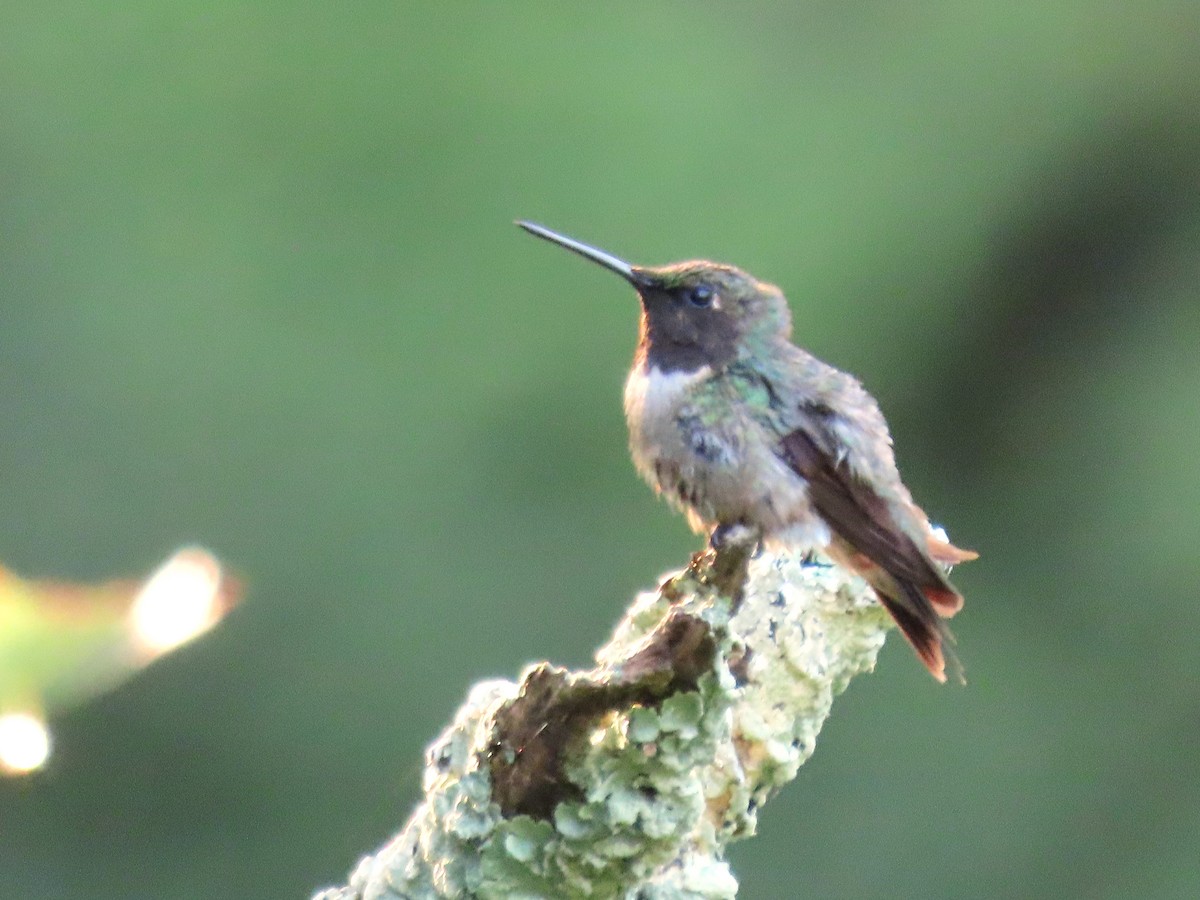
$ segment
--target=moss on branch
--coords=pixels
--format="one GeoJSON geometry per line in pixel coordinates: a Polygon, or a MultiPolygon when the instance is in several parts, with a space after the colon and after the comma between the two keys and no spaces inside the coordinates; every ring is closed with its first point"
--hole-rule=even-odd
{"type": "Polygon", "coordinates": [[[589,671],[573,672],[541,662],[526,669],[519,682],[489,681],[475,685],[450,726],[427,750],[423,800],[393,841],[360,862],[346,886],[320,892],[316,900],[393,900],[397,898],[637,898],[641,900],[714,900],[736,896],[737,883],[724,859],[728,843],[755,833],[757,809],[794,776],[812,751],[832,701],[854,675],[872,669],[890,622],[865,584],[833,567],[790,554],[764,551],[752,558],[753,536],[740,536],[694,558],[689,568],[636,599],[589,671]]]}

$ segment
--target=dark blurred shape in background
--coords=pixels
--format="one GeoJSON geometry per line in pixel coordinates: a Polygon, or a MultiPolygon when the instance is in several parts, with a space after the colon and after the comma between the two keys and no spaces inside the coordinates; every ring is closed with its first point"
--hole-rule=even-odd
{"type": "Polygon", "coordinates": [[[597,8],[515,3],[450,13],[438,5],[57,4],[8,3],[0,26],[0,562],[26,575],[99,580],[197,540],[243,575],[251,600],[220,628],[118,690],[55,720],[55,757],[41,774],[0,783],[0,897],[301,897],[344,874],[405,818],[419,788],[421,752],[478,677],[515,674],[528,659],[584,664],[632,595],[697,546],[682,522],[640,485],[627,458],[619,392],[635,336],[633,293],[530,243],[509,223],[530,217],[644,263],[708,255],[782,285],[792,302],[798,343],[860,376],[888,413],[907,483],[955,540],[984,554],[956,577],[968,603],[954,624],[970,684],[963,690],[935,686],[895,637],[878,668],[840,699],[815,756],[734,856],[745,897],[1193,897],[1200,893],[1200,680],[1195,677],[1200,486],[1200,4],[1043,0],[1037,3],[763,3],[700,11],[686,4],[597,8]]]}

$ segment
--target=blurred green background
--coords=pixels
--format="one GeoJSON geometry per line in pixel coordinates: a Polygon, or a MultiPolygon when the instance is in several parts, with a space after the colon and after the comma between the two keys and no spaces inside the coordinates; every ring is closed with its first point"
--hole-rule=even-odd
{"type": "Polygon", "coordinates": [[[633,593],[685,560],[698,541],[636,478],[627,457],[619,393],[634,341],[636,299],[620,282],[517,231],[510,220],[525,216],[648,264],[704,256],[735,263],[786,289],[802,345],[861,376],[889,415],[906,478],[923,507],[984,558],[955,575],[968,600],[955,626],[970,686],[939,688],[894,637],[874,674],[851,685],[798,781],[762,811],[759,836],[733,853],[744,897],[1194,897],[1200,894],[1200,680],[1197,675],[1200,410],[1200,4],[1182,2],[619,4],[205,3],[37,4],[15,0],[0,12],[0,558],[24,575],[96,579],[146,570],[184,541],[206,543],[246,578],[250,597],[213,635],[164,660],[121,689],[56,719],[56,754],[46,772],[0,783],[0,896],[63,898],[299,897],[336,881],[402,822],[418,795],[421,753],[477,678],[514,675],[530,659],[585,665],[633,593]]]}

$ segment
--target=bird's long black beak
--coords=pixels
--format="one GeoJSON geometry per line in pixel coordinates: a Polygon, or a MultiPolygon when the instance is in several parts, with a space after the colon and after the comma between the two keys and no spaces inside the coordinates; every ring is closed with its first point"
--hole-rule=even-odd
{"type": "Polygon", "coordinates": [[[565,248],[592,261],[621,276],[638,290],[650,286],[650,279],[639,269],[619,258],[597,248],[587,245],[534,223],[520,220],[515,223],[523,229],[536,236],[565,248]]]}

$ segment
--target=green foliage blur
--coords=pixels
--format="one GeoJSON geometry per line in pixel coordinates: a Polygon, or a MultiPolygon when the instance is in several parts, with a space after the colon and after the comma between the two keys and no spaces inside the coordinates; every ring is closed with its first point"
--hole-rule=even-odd
{"type": "Polygon", "coordinates": [[[619,392],[634,342],[636,299],[617,279],[519,232],[510,221],[527,217],[647,264],[701,256],[735,263],[786,289],[801,344],[861,377],[889,415],[906,479],[924,508],[983,559],[955,573],[968,601],[955,626],[969,687],[938,687],[898,638],[837,704],[814,759],[761,816],[760,834],[733,854],[744,898],[1193,897],[1200,895],[1200,679],[1196,676],[1200,523],[1200,6],[1194,2],[830,2],[733,4],[37,3],[11,0],[0,14],[0,562],[25,575],[95,580],[142,569],[186,541],[208,545],[245,578],[249,598],[214,634],[158,663],[131,684],[55,720],[56,752],[46,772],[0,783],[0,898],[291,898],[336,881],[402,822],[418,795],[422,751],[477,678],[514,675],[530,659],[585,665],[633,593],[685,561],[699,541],[637,479],[627,458],[619,392]]]}

